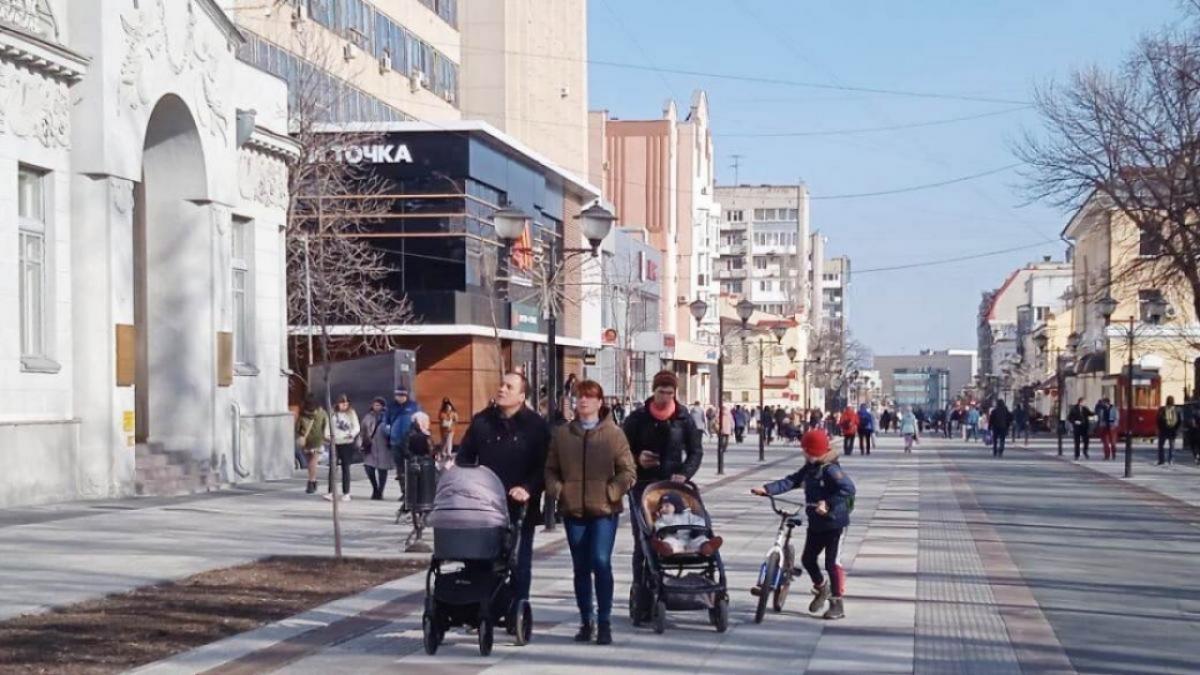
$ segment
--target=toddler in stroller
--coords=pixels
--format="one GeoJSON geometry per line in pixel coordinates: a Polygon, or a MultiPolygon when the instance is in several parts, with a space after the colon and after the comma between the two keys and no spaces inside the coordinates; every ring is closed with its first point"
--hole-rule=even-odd
{"type": "Polygon", "coordinates": [[[477,629],[480,654],[487,656],[492,651],[494,627],[504,627],[518,645],[525,645],[532,637],[532,611],[528,600],[516,601],[513,579],[525,512],[523,505],[516,523],[510,523],[506,492],[499,477],[488,468],[455,466],[447,470],[440,479],[427,522],[434,532],[433,553],[426,579],[425,609],[422,622],[425,652],[434,655],[449,629],[463,625],[477,629]]]}
{"type": "Polygon", "coordinates": [[[655,527],[656,537],[651,540],[651,545],[661,558],[683,553],[697,553],[706,557],[712,556],[720,547],[723,542],[721,537],[709,537],[707,533],[708,523],[704,518],[693,513],[691,509],[685,506],[683,500],[677,493],[665,492],[660,497],[656,514],[655,527]]]}
{"type": "Polygon", "coordinates": [[[719,550],[721,539],[714,534],[709,516],[697,490],[693,484],[664,481],[647,485],[637,500],[631,492],[631,517],[638,519],[638,546],[642,548],[643,567],[640,585],[630,586],[630,614],[635,626],[646,620],[647,613],[656,633],[665,632],[667,611],[707,611],[710,623],[721,633],[728,628],[729,603],[726,574],[719,550]]]}

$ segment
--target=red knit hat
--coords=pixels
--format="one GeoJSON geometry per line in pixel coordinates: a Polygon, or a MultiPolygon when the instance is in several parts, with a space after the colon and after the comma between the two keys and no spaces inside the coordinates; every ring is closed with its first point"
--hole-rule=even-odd
{"type": "Polygon", "coordinates": [[[820,458],[829,452],[829,438],[825,431],[821,429],[813,429],[806,432],[801,439],[801,445],[806,455],[815,459],[820,458]]]}

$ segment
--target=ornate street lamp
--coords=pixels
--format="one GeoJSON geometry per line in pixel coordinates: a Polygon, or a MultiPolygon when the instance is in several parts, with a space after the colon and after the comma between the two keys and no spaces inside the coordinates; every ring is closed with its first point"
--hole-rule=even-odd
{"type": "Polygon", "coordinates": [[[692,316],[698,325],[700,324],[707,312],[708,308],[708,304],[703,300],[699,298],[689,304],[689,310],[692,316]]]}
{"type": "Polygon", "coordinates": [[[790,347],[786,349],[786,354],[790,362],[794,363],[796,359],[798,352],[795,347],[790,347]]]}
{"type": "Polygon", "coordinates": [[[755,311],[755,307],[754,303],[744,297],[736,306],[736,312],[742,324],[743,329],[747,327],[747,323],[755,311]]]}
{"type": "Polygon", "coordinates": [[[615,215],[597,203],[584,210],[575,218],[580,221],[582,231],[591,246],[591,254],[594,258],[598,255],[600,246],[609,233],[616,219],[615,215]]]}

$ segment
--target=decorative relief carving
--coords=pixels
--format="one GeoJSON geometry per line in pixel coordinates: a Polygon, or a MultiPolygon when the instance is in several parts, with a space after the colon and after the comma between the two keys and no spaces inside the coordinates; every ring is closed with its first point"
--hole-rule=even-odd
{"type": "Polygon", "coordinates": [[[146,89],[147,68],[150,64],[164,61],[173,79],[182,79],[181,87],[191,87],[194,95],[192,100],[205,106],[205,110],[195,110],[198,124],[226,143],[229,116],[217,77],[217,62],[212,41],[219,38],[221,49],[226,44],[223,37],[206,36],[198,30],[196,11],[193,0],[173,0],[171,8],[185,7],[187,14],[182,28],[169,20],[164,0],[147,0],[131,19],[120,17],[125,35],[125,55],[122,62],[118,87],[119,106],[135,111],[143,110],[152,103],[146,89]]]}
{"type": "Polygon", "coordinates": [[[48,148],[67,148],[70,143],[70,107],[66,85],[47,76],[38,74],[9,62],[0,61],[0,117],[0,135],[9,132],[18,137],[35,139],[48,148]]]}
{"type": "Polygon", "coordinates": [[[58,36],[57,24],[47,0],[0,0],[0,22],[14,27],[25,32],[51,40],[57,40],[58,36]]]}
{"type": "Polygon", "coordinates": [[[239,181],[240,191],[243,198],[255,201],[264,206],[275,208],[286,209],[288,205],[287,168],[282,162],[257,152],[243,150],[240,154],[239,163],[239,181]]]}

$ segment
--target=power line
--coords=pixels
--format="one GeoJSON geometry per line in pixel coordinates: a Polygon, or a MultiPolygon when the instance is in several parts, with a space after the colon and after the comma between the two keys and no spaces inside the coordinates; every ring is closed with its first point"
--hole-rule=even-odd
{"type": "Polygon", "coordinates": [[[811,89],[840,91],[891,96],[1028,106],[1033,104],[1029,101],[1007,98],[936,92],[872,87],[823,82],[817,82],[770,77],[706,71],[675,67],[667,67],[603,59],[591,59],[505,49],[495,49],[462,46],[456,43],[439,43],[460,48],[464,52],[496,53],[551,60],[586,63],[593,66],[696,77],[811,89]]]}
{"type": "Polygon", "coordinates": [[[714,134],[715,137],[734,138],[772,138],[847,135],[853,134],[900,130],[935,126],[1010,114],[1021,111],[1030,109],[1032,106],[1021,106],[973,115],[883,126],[797,132],[784,132],[724,133],[714,134]]]}
{"type": "Polygon", "coordinates": [[[863,198],[898,194],[935,188],[963,182],[1003,172],[1019,166],[1020,162],[977,173],[936,182],[900,188],[870,192],[829,195],[812,195],[809,199],[818,200],[833,200],[863,198]]]}
{"type": "Polygon", "coordinates": [[[873,273],[901,270],[950,264],[999,255],[1046,246],[1049,242],[1039,242],[1014,247],[967,255],[908,264],[852,270],[852,276],[873,273]]]}

